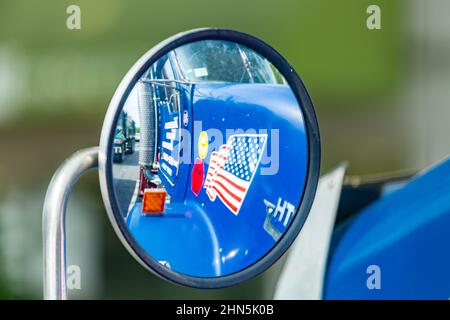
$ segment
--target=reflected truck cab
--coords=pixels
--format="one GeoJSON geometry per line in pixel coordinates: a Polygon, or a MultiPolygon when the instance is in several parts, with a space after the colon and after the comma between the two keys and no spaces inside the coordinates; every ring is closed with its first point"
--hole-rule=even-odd
{"type": "Polygon", "coordinates": [[[135,148],[135,144],[136,126],[135,122],[126,112],[122,111],[119,117],[114,139],[114,156],[113,161],[120,163],[124,161],[125,154],[130,154],[134,153],[135,148]]]}
{"type": "Polygon", "coordinates": [[[293,219],[306,182],[308,161],[307,133],[299,103],[283,77],[270,62],[252,50],[233,42],[209,40],[178,47],[156,61],[138,82],[140,123],[139,184],[139,196],[126,215],[126,224],[141,247],[166,266],[195,276],[208,277],[230,274],[259,259],[278,241],[293,219]],[[292,147],[293,139],[297,143],[292,147]]]}

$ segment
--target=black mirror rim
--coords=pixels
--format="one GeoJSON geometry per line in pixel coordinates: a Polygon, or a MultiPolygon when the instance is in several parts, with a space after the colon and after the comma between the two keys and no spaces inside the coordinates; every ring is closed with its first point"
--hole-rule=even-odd
{"type": "Polygon", "coordinates": [[[259,275],[279,259],[294,241],[302,228],[307,218],[313,202],[319,178],[321,155],[319,129],[312,102],[301,79],[287,61],[273,48],[261,40],[250,35],[238,31],[212,28],[192,30],[175,35],[163,41],[151,49],[140,58],[128,72],[121,82],[114,95],[107,110],[101,133],[99,157],[99,176],[102,195],[108,216],[116,233],[123,244],[134,258],[147,269],[165,280],[181,285],[198,288],[221,288],[235,285],[259,275]],[[272,249],[256,262],[244,269],[235,273],[218,277],[194,277],[168,269],[149,256],[139,245],[126,227],[117,204],[115,193],[112,186],[112,149],[113,137],[111,133],[127,97],[135,84],[149,66],[165,54],[175,48],[187,43],[208,39],[234,41],[250,48],[267,58],[284,76],[298,100],[303,113],[307,131],[309,151],[308,169],[306,185],[294,219],[286,231],[272,249]]]}

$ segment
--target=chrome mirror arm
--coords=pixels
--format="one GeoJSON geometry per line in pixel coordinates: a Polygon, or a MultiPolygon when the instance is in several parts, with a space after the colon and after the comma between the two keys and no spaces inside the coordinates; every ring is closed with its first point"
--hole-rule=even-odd
{"type": "Polygon", "coordinates": [[[67,204],[70,194],[74,185],[80,176],[87,170],[98,167],[98,147],[91,147],[76,152],[62,163],[53,176],[48,187],[44,203],[42,223],[43,231],[43,285],[44,299],[49,300],[64,300],[67,298],[66,285],[66,254],[65,231],[65,220],[67,204]]]}

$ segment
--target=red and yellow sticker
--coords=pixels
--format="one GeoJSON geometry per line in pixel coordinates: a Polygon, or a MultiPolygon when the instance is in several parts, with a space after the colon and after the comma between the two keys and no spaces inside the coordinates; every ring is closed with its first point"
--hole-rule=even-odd
{"type": "Polygon", "coordinates": [[[198,150],[199,156],[201,159],[205,159],[208,153],[209,144],[208,139],[208,135],[206,131],[202,131],[199,136],[198,141],[198,150]]]}
{"type": "Polygon", "coordinates": [[[205,176],[204,171],[204,160],[208,153],[209,146],[208,135],[206,131],[202,131],[199,136],[198,141],[198,149],[199,157],[196,158],[191,174],[191,190],[197,197],[200,192],[203,185],[205,176]]]}

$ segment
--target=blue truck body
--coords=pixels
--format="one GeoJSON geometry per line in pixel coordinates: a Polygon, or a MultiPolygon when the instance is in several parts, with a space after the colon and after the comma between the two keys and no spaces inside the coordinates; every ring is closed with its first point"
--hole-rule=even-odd
{"type": "Polygon", "coordinates": [[[450,158],[420,174],[394,190],[382,193],[380,197],[336,227],[329,255],[329,260],[324,287],[324,299],[450,299],[450,158]],[[373,286],[374,277],[379,277],[377,286],[373,286]]]}

